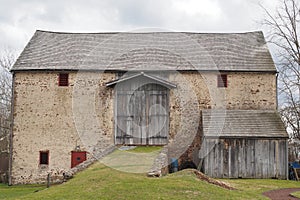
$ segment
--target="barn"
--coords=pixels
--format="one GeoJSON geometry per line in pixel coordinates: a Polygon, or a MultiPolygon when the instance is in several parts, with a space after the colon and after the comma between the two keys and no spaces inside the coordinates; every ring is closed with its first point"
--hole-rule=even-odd
{"type": "Polygon", "coordinates": [[[58,182],[64,174],[85,160],[89,160],[114,146],[131,145],[162,145],[166,161],[178,159],[180,169],[189,166],[196,166],[212,177],[287,178],[287,134],[277,113],[277,72],[262,32],[232,33],[194,33],[172,32],[118,33],[70,33],[43,31],[37,30],[12,68],[13,78],[13,125],[10,144],[11,148],[9,174],[11,184],[44,182],[49,173],[58,182]]]}

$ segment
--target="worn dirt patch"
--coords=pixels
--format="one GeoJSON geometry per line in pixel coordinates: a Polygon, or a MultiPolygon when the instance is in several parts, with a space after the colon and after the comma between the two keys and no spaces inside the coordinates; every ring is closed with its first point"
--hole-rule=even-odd
{"type": "Polygon", "coordinates": [[[272,200],[298,200],[300,199],[290,195],[292,193],[298,191],[300,191],[300,188],[288,188],[286,189],[273,190],[265,192],[264,191],[263,195],[266,196],[272,200]]]}
{"type": "Polygon", "coordinates": [[[229,190],[236,190],[236,189],[232,187],[227,183],[211,178],[206,175],[195,169],[187,169],[187,171],[189,171],[195,174],[198,179],[208,182],[208,183],[216,185],[229,190]]]}

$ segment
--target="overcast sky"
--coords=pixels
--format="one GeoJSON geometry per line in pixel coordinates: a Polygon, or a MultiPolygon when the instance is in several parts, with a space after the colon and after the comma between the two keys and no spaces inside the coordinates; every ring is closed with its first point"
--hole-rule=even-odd
{"type": "Polygon", "coordinates": [[[277,0],[0,0],[0,51],[6,48],[15,49],[18,53],[21,51],[37,29],[42,30],[73,32],[94,32],[133,31],[138,29],[151,28],[157,28],[170,31],[214,32],[244,32],[263,29],[259,23],[264,17],[260,4],[272,11],[275,8],[277,0]]]}

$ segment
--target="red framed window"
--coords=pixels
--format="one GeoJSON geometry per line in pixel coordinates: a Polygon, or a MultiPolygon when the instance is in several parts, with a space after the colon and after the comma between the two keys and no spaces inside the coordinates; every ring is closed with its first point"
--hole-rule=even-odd
{"type": "Polygon", "coordinates": [[[68,86],[69,84],[69,74],[67,73],[59,73],[58,78],[58,85],[61,86],[68,86]]]}
{"type": "Polygon", "coordinates": [[[40,151],[40,157],[39,164],[42,165],[48,165],[49,163],[49,151],[40,151]]]}
{"type": "Polygon", "coordinates": [[[225,74],[220,74],[222,75],[218,75],[217,80],[217,86],[220,87],[227,87],[228,86],[227,75],[225,74]]]}

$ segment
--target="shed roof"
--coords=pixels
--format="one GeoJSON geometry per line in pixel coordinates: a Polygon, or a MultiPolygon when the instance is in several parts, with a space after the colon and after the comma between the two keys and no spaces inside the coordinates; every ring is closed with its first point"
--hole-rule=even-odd
{"type": "Polygon", "coordinates": [[[200,33],[166,32],[130,33],[67,33],[43,31],[37,30],[19,57],[12,69],[13,71],[22,70],[103,70],[130,71],[134,70],[139,71],[176,70],[198,70],[243,71],[256,71],[277,72],[267,46],[262,32],[232,33],[200,33]]]}
{"type": "Polygon", "coordinates": [[[241,138],[250,137],[283,138],[287,138],[288,136],[283,123],[277,111],[271,110],[204,110],[202,112],[203,128],[205,137],[243,137],[241,138]]]}

